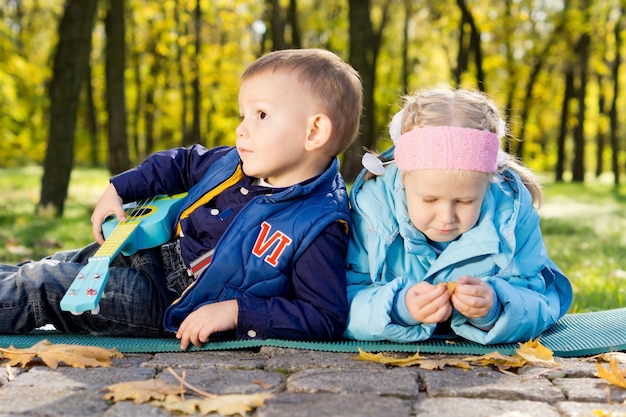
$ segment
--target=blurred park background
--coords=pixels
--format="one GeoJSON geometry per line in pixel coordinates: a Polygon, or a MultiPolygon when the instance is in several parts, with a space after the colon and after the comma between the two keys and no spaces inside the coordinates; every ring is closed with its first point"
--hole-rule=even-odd
{"type": "Polygon", "coordinates": [[[425,87],[443,85],[485,91],[500,107],[511,129],[502,145],[546,178],[547,205],[540,211],[549,252],[575,283],[577,298],[573,312],[625,306],[626,268],[623,173],[626,166],[624,70],[625,0],[440,0],[82,0],[6,0],[0,4],[0,193],[0,260],[15,262],[90,241],[89,211],[106,185],[107,177],[137,164],[148,154],[164,148],[201,143],[208,147],[234,143],[238,119],[237,94],[241,72],[259,55],[279,48],[322,47],[336,52],[359,71],[364,81],[365,107],[359,139],[342,157],[342,171],[348,183],[358,174],[363,148],[385,150],[390,144],[386,127],[405,93],[425,87]]]}

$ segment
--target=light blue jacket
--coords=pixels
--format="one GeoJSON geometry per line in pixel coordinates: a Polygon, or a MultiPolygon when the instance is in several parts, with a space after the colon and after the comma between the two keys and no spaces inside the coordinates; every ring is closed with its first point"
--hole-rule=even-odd
{"type": "Polygon", "coordinates": [[[416,322],[409,314],[404,297],[406,289],[418,282],[427,281],[434,284],[452,281],[463,275],[477,276],[492,285],[498,300],[489,318],[470,321],[455,310],[451,319],[451,330],[457,335],[482,344],[524,342],[539,335],[566,313],[572,303],[572,289],[568,280],[548,257],[539,226],[539,216],[532,204],[531,195],[515,172],[507,170],[491,185],[486,194],[477,225],[447,246],[439,255],[427,242],[426,237],[411,224],[400,174],[394,163],[387,166],[385,175],[364,181],[364,171],[360,174],[350,192],[354,224],[353,235],[349,245],[347,264],[348,294],[351,305],[345,337],[360,340],[386,340],[404,342],[425,340],[433,336],[436,325],[416,322]]]}

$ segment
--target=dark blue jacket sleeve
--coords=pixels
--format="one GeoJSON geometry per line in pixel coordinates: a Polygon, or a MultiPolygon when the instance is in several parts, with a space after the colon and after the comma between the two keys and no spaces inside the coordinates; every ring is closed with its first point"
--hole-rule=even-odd
{"type": "Polygon", "coordinates": [[[346,283],[345,262],[348,235],[338,222],[328,225],[296,262],[290,278],[292,298],[273,297],[265,299],[246,294],[237,299],[239,308],[237,331],[237,338],[255,338],[264,339],[271,338],[291,340],[336,340],[341,338],[347,321],[348,307],[346,283]]]}
{"type": "Polygon", "coordinates": [[[199,181],[209,166],[232,148],[228,147],[219,147],[208,149],[200,145],[194,145],[187,148],[182,147],[165,150],[150,155],[139,165],[115,176],[111,180],[119,196],[126,202],[134,201],[160,194],[175,194],[188,191],[193,185],[199,181]]]}

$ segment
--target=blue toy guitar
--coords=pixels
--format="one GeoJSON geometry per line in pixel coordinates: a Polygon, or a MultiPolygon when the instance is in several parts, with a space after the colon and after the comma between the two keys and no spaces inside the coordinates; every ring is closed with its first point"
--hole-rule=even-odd
{"type": "Polygon", "coordinates": [[[106,239],[104,243],[81,270],[62,299],[60,305],[62,310],[71,312],[77,315],[89,310],[94,314],[99,313],[99,302],[109,274],[109,266],[112,260],[121,252],[125,255],[131,255],[140,250],[154,247],[167,242],[171,237],[180,206],[186,193],[174,195],[158,195],[148,199],[124,205],[126,220],[120,223],[113,215],[106,219],[102,226],[103,233],[106,239]]]}

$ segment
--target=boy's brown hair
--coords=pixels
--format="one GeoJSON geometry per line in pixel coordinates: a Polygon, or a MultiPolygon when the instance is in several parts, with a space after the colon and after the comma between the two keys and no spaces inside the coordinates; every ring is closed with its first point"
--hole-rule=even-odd
{"type": "Polygon", "coordinates": [[[321,49],[289,49],[270,52],[260,57],[246,69],[242,76],[242,81],[264,72],[286,71],[295,73],[296,78],[312,97],[316,97],[323,109],[324,114],[332,121],[332,132],[331,137],[325,149],[334,156],[344,152],[352,143],[358,135],[363,102],[363,96],[361,78],[356,70],[332,52],[321,49]]]}

